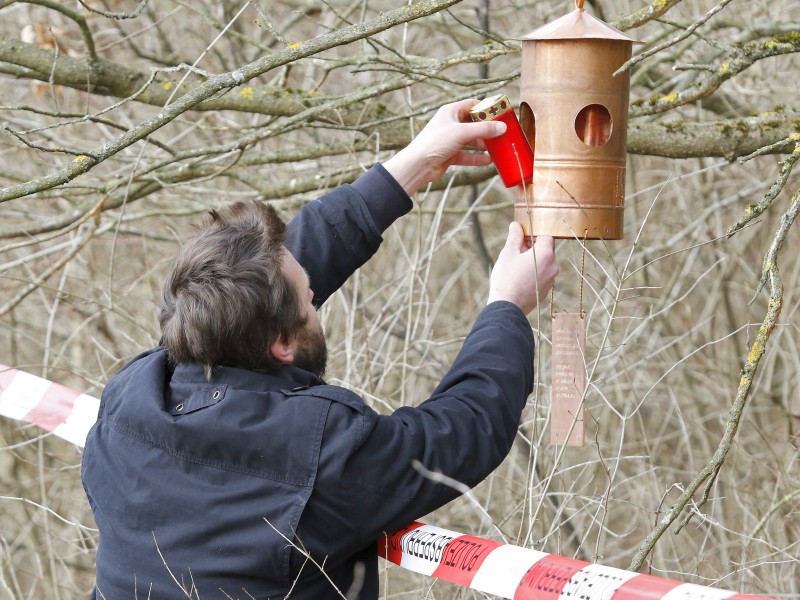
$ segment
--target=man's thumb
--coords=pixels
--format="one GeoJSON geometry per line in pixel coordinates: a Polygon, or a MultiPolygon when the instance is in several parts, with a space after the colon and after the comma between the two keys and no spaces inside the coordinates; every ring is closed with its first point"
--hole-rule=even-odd
{"type": "Polygon", "coordinates": [[[509,231],[505,247],[517,253],[521,252],[523,249],[524,233],[520,224],[513,220],[509,225],[509,231]]]}
{"type": "Polygon", "coordinates": [[[469,123],[472,128],[470,132],[475,137],[481,139],[490,139],[501,135],[507,131],[507,125],[501,121],[482,121],[480,122],[469,123]]]}

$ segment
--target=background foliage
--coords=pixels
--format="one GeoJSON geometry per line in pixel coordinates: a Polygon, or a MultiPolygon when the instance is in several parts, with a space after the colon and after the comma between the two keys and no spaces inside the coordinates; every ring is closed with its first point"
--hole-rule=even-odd
{"type": "MultiPolygon", "coordinates": [[[[665,577],[779,597],[800,597],[798,429],[800,244],[793,229],[800,187],[792,169],[800,156],[797,93],[800,8],[798,1],[596,0],[585,8],[644,42],[632,74],[625,240],[586,243],[583,304],[587,314],[587,447],[566,449],[549,446],[549,306],[531,317],[538,338],[537,381],[512,456],[472,494],[428,519],[436,525],[665,577]]],[[[268,197],[288,219],[304,203],[349,180],[405,144],[441,103],[500,91],[518,99],[519,45],[514,39],[574,8],[565,0],[432,0],[403,5],[385,0],[263,1],[6,0],[0,4],[0,102],[4,127],[0,135],[0,362],[97,394],[122,363],[158,341],[157,308],[161,278],[180,240],[204,212],[238,198],[268,197]]],[[[332,350],[329,381],[357,390],[381,412],[425,399],[450,363],[485,298],[491,261],[503,243],[513,198],[489,169],[458,169],[418,196],[415,211],[388,231],[384,248],[321,311],[332,350]]],[[[80,485],[79,450],[34,428],[2,420],[0,431],[0,598],[85,598],[92,585],[96,531],[80,485]]],[[[582,255],[580,242],[562,241],[556,246],[562,270],[554,297],[554,311],[578,311],[582,255]]],[[[461,597],[457,588],[390,568],[383,579],[385,597],[461,597]]]]}

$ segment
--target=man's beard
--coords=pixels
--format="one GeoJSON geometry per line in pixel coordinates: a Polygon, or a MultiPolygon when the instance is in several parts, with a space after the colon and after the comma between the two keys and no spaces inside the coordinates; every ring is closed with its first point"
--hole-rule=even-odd
{"type": "Polygon", "coordinates": [[[328,354],[326,340],[321,324],[314,328],[303,327],[296,335],[296,341],[294,357],[292,365],[301,368],[321,378],[323,377],[326,370],[328,354]]]}

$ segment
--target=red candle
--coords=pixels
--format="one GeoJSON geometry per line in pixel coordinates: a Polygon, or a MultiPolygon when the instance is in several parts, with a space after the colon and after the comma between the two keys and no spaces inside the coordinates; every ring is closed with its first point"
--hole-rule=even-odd
{"type": "Polygon", "coordinates": [[[487,98],[481,101],[470,110],[470,116],[473,121],[481,121],[496,120],[506,123],[507,129],[505,133],[497,137],[484,140],[488,152],[503,182],[506,187],[513,187],[532,178],[534,156],[530,145],[524,134],[510,102],[504,94],[498,94],[487,98]]]}

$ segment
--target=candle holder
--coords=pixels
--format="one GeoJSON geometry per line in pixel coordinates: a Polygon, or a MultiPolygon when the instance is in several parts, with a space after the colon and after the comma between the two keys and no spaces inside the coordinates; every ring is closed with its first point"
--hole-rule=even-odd
{"type": "Polygon", "coordinates": [[[524,134],[509,99],[503,93],[483,99],[470,110],[470,117],[474,122],[487,121],[503,121],[508,128],[505,133],[497,137],[483,140],[488,152],[505,186],[512,187],[519,185],[524,181],[530,180],[533,175],[534,157],[531,146],[524,134]]]}

